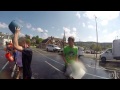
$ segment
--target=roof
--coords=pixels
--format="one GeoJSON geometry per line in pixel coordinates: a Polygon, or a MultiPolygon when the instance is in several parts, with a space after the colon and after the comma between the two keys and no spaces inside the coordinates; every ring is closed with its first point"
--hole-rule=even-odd
{"type": "Polygon", "coordinates": [[[43,43],[46,43],[49,39],[45,39],[41,42],[43,43]]]}
{"type": "Polygon", "coordinates": [[[59,38],[49,37],[48,38],[43,40],[42,43],[47,43],[47,41],[52,39],[56,41],[54,42],[62,41],[63,41],[63,40],[59,38]]]}

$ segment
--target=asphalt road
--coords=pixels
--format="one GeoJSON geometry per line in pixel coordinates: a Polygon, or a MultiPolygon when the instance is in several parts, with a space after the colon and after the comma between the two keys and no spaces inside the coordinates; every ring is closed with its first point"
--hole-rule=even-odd
{"type": "MultiPolygon", "coordinates": [[[[64,67],[64,63],[61,57],[58,53],[52,52],[46,52],[48,51],[41,50],[37,48],[32,48],[33,52],[33,56],[31,68],[32,68],[33,76],[31,76],[35,79],[66,79],[68,78],[64,75],[63,71],[64,67]]],[[[98,64],[96,67],[98,68],[95,68],[95,64],[95,60],[93,60],[88,58],[82,57],[80,59],[84,64],[87,70],[87,72],[82,79],[112,79],[112,75],[115,76],[113,75],[114,71],[110,71],[105,69],[106,68],[100,67],[98,64]]],[[[0,50],[0,70],[1,68],[0,75],[0,79],[12,79],[11,76],[11,74],[13,70],[14,64],[14,62],[9,62],[11,63],[7,62],[7,61],[4,56],[5,52],[2,50],[0,50]]]]}

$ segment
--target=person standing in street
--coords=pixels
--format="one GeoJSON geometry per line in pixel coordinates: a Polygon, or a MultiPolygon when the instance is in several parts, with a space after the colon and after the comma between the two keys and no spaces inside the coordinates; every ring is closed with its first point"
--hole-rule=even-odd
{"type": "Polygon", "coordinates": [[[32,75],[31,67],[32,55],[33,53],[29,46],[30,46],[30,42],[27,42],[27,41],[24,37],[21,42],[22,42],[22,46],[21,47],[18,43],[18,37],[20,33],[20,28],[16,28],[15,26],[14,42],[15,43],[13,43],[16,50],[20,51],[21,53],[22,51],[22,58],[23,72],[23,79],[31,79],[32,75]]]}

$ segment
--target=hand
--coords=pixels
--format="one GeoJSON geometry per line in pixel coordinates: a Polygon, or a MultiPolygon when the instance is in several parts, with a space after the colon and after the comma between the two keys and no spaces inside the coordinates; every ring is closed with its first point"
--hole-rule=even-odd
{"type": "Polygon", "coordinates": [[[15,33],[20,33],[20,28],[19,27],[15,27],[15,33]]]}

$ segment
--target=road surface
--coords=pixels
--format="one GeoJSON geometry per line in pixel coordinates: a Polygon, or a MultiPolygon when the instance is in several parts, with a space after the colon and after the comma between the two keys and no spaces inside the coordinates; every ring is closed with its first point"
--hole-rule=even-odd
{"type": "MultiPolygon", "coordinates": [[[[36,48],[32,48],[33,52],[32,65],[31,64],[33,75],[31,76],[35,79],[66,79],[68,78],[64,75],[63,71],[64,67],[64,63],[61,57],[58,53],[53,52],[49,52],[36,48]]],[[[97,66],[97,68],[95,68],[95,60],[89,59],[90,58],[81,57],[80,59],[84,64],[87,70],[87,72],[82,79],[109,79],[113,78],[110,76],[113,75],[114,71],[109,71],[105,69],[102,67],[97,66]]],[[[0,75],[0,79],[12,79],[11,76],[15,63],[13,62],[7,62],[7,61],[4,56],[5,52],[2,50],[0,50],[0,70],[1,68],[0,75]]]]}

